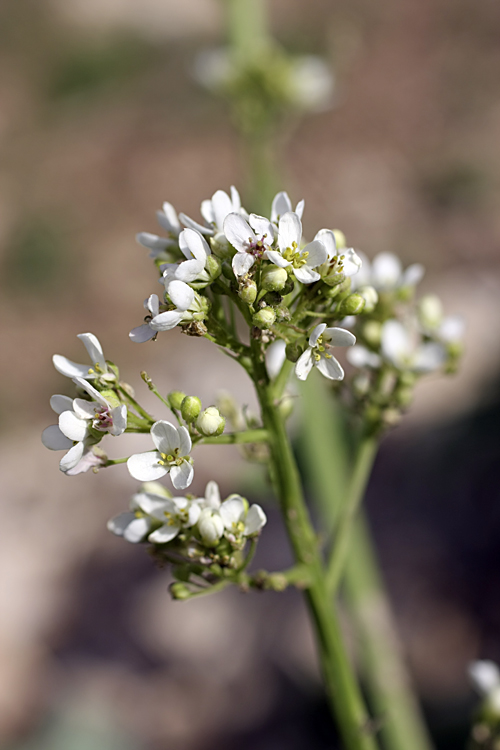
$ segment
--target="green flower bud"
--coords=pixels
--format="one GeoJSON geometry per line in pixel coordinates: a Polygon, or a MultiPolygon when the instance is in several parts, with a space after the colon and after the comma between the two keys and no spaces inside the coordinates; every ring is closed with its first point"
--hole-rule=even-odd
{"type": "Polygon", "coordinates": [[[222,264],[222,274],[228,279],[232,281],[234,281],[235,277],[232,267],[231,262],[224,260],[222,264]]]}
{"type": "Polygon", "coordinates": [[[222,260],[230,260],[234,254],[234,250],[227,241],[225,237],[222,233],[218,233],[216,236],[210,239],[210,243],[213,254],[222,260]]]}
{"type": "Polygon", "coordinates": [[[285,352],[287,359],[292,362],[296,362],[299,358],[303,352],[303,347],[296,343],[290,343],[286,345],[285,352]]]}
{"type": "Polygon", "coordinates": [[[288,274],[285,268],[281,268],[271,264],[263,269],[261,275],[261,284],[262,288],[268,291],[280,291],[284,289],[288,279],[288,274]]]}
{"type": "Polygon", "coordinates": [[[222,263],[213,253],[207,256],[206,264],[206,268],[209,275],[211,279],[215,280],[221,273],[222,269],[222,263]]]}
{"type": "Polygon", "coordinates": [[[259,302],[259,307],[262,308],[269,306],[273,306],[279,305],[282,301],[282,295],[275,291],[268,291],[259,302]]]}
{"type": "Polygon", "coordinates": [[[168,402],[171,408],[178,410],[180,410],[183,401],[186,396],[186,394],[180,391],[171,391],[167,397],[168,402]]]}
{"type": "Polygon", "coordinates": [[[339,250],[346,247],[346,239],[345,235],[341,230],[337,229],[332,229],[333,232],[337,249],[338,250],[339,250]]]}
{"type": "Polygon", "coordinates": [[[254,281],[250,279],[241,283],[240,288],[238,292],[238,296],[248,305],[252,305],[255,300],[257,296],[257,286],[254,281]]]}
{"type": "Polygon", "coordinates": [[[190,590],[185,584],[180,582],[172,583],[169,588],[172,598],[176,600],[185,600],[190,598],[191,594],[190,590]]]}
{"type": "Polygon", "coordinates": [[[356,315],[360,314],[364,310],[366,302],[364,298],[361,294],[357,293],[353,293],[347,297],[339,304],[338,309],[338,313],[343,316],[356,315]]]}
{"type": "Polygon", "coordinates": [[[282,292],[282,296],[285,296],[293,292],[295,285],[294,279],[290,275],[287,282],[284,287],[281,291],[282,292]]]}
{"type": "Polygon", "coordinates": [[[196,421],[196,428],[204,437],[213,437],[221,435],[223,433],[225,426],[225,419],[216,407],[210,406],[199,415],[196,421]]]}
{"type": "Polygon", "coordinates": [[[281,400],[278,407],[281,416],[285,420],[289,418],[293,412],[294,404],[294,400],[291,396],[285,395],[281,400]]]}
{"type": "Polygon", "coordinates": [[[192,422],[197,419],[200,413],[202,404],[201,400],[195,396],[186,396],[183,400],[181,404],[181,413],[183,418],[187,423],[192,422]]]}
{"type": "Polygon", "coordinates": [[[274,310],[269,307],[265,307],[260,310],[255,314],[254,314],[252,319],[253,325],[261,329],[267,328],[274,323],[276,318],[276,314],[274,310]]]}

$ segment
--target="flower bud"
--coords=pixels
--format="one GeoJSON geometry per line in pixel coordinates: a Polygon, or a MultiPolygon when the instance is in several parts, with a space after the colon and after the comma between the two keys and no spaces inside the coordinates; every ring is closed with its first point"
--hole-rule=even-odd
{"type": "Polygon", "coordinates": [[[187,423],[192,422],[197,419],[200,413],[202,404],[200,399],[195,396],[186,396],[183,400],[181,404],[181,413],[183,418],[187,423]]]}
{"type": "Polygon", "coordinates": [[[253,325],[261,329],[265,329],[274,323],[276,318],[276,313],[271,307],[267,307],[260,310],[255,314],[254,314],[252,319],[253,325]]]}
{"type": "Polygon", "coordinates": [[[188,599],[191,595],[189,588],[185,584],[180,582],[175,582],[169,587],[170,593],[173,599],[178,600],[183,600],[188,599]]]}
{"type": "Polygon", "coordinates": [[[294,291],[295,285],[294,279],[293,277],[289,277],[284,287],[281,291],[282,291],[282,296],[285,296],[289,294],[294,291]]]}
{"type": "Polygon", "coordinates": [[[294,406],[294,398],[289,395],[284,395],[281,400],[278,407],[281,417],[285,420],[289,418],[293,412],[294,406]]]}
{"type": "Polygon", "coordinates": [[[365,301],[365,306],[363,312],[367,313],[371,313],[375,308],[378,302],[378,294],[374,287],[370,286],[364,286],[358,290],[358,294],[362,296],[365,301]]]}
{"type": "Polygon", "coordinates": [[[358,293],[353,293],[344,299],[338,306],[338,313],[342,316],[357,315],[363,312],[366,303],[364,297],[358,293]]]}
{"type": "Polygon", "coordinates": [[[281,291],[285,286],[288,279],[288,274],[285,268],[281,268],[271,264],[263,269],[261,275],[261,284],[262,288],[268,291],[281,291]]]}
{"type": "Polygon", "coordinates": [[[257,287],[256,283],[252,280],[249,279],[240,283],[240,287],[238,292],[238,296],[248,305],[252,305],[255,300],[257,296],[257,287]]]}
{"type": "Polygon", "coordinates": [[[186,394],[180,391],[171,391],[167,397],[168,402],[171,408],[178,410],[180,410],[183,401],[186,396],[186,394]]]}
{"type": "Polygon", "coordinates": [[[196,428],[204,437],[215,437],[220,435],[223,433],[225,425],[225,419],[216,407],[210,406],[199,415],[196,421],[196,428]]]}
{"type": "Polygon", "coordinates": [[[337,229],[332,229],[333,232],[335,240],[337,250],[339,250],[346,247],[346,239],[345,235],[341,230],[337,229]]]}
{"type": "Polygon", "coordinates": [[[224,526],[221,518],[219,514],[208,508],[207,508],[202,511],[197,523],[198,530],[203,541],[208,546],[216,546],[224,531],[224,526]]]}
{"type": "Polygon", "coordinates": [[[211,254],[207,256],[206,263],[206,268],[209,275],[212,280],[214,280],[221,274],[222,268],[222,263],[215,255],[211,254]]]}
{"type": "Polygon", "coordinates": [[[297,362],[297,361],[303,352],[303,348],[299,344],[295,343],[290,343],[286,345],[285,351],[286,357],[289,361],[293,362],[297,362]]]}

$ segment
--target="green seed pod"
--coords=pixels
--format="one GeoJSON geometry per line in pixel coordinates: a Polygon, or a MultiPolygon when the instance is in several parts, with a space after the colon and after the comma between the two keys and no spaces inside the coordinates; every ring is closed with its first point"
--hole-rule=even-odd
{"type": "Polygon", "coordinates": [[[191,597],[191,592],[185,584],[180,582],[175,583],[171,584],[170,588],[169,588],[172,598],[176,600],[185,600],[191,597]]]}
{"type": "Polygon", "coordinates": [[[274,323],[276,318],[276,314],[274,310],[269,307],[265,307],[260,310],[255,314],[254,314],[252,319],[253,325],[261,329],[267,328],[274,323]]]}
{"type": "Polygon", "coordinates": [[[343,316],[356,315],[360,314],[364,310],[365,306],[365,299],[361,295],[357,293],[353,293],[347,297],[339,304],[338,309],[338,313],[343,316]]]}
{"type": "Polygon", "coordinates": [[[256,283],[252,280],[248,280],[241,283],[240,288],[238,292],[238,296],[248,305],[252,305],[255,300],[257,296],[257,287],[256,283]]]}
{"type": "Polygon", "coordinates": [[[177,391],[172,391],[168,394],[167,399],[169,404],[173,409],[180,410],[183,401],[186,396],[185,392],[177,391]]]}
{"type": "Polygon", "coordinates": [[[181,413],[184,420],[189,423],[197,419],[201,411],[202,403],[198,397],[194,396],[186,396],[183,400],[181,404],[181,413]]]}
{"type": "Polygon", "coordinates": [[[274,292],[283,290],[288,280],[288,274],[285,268],[281,268],[271,264],[263,269],[261,275],[261,284],[262,288],[268,291],[274,291],[274,292]]]}

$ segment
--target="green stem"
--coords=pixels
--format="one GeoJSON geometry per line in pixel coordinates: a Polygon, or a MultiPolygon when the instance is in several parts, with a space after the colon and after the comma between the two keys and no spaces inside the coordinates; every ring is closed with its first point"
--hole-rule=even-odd
{"type": "Polygon", "coordinates": [[[327,587],[332,594],[336,593],[342,577],[344,566],[348,552],[352,530],[359,506],[363,498],[378,448],[378,441],[372,436],[364,436],[359,443],[353,469],[346,496],[337,521],[336,530],[331,553],[327,568],[327,587]]]}
{"type": "Polygon", "coordinates": [[[105,462],[104,467],[106,467],[125,463],[127,462],[129,457],[123,457],[125,458],[113,459],[107,459],[106,464],[105,462]]]}
{"type": "Polygon", "coordinates": [[[204,437],[197,441],[195,445],[216,445],[239,444],[247,444],[267,442],[269,437],[266,429],[256,429],[239,432],[223,434],[217,437],[204,437]]]}
{"type": "Polygon", "coordinates": [[[305,594],[315,628],[321,664],[331,710],[337,720],[346,750],[376,750],[376,740],[368,733],[369,717],[345,650],[338,620],[328,593],[316,537],[308,515],[302,491],[300,477],[282,416],[275,404],[272,387],[268,384],[260,354],[254,346],[254,365],[257,375],[255,385],[261,406],[263,422],[269,433],[271,456],[271,467],[281,505],[286,526],[297,562],[307,566],[311,574],[311,583],[305,594]]]}
{"type": "Polygon", "coordinates": [[[136,410],[139,414],[151,424],[155,422],[154,418],[145,410],[127,390],[123,385],[119,384],[117,385],[118,390],[125,398],[136,410]]]}
{"type": "Polygon", "coordinates": [[[398,635],[393,623],[391,609],[378,570],[378,565],[365,520],[362,514],[355,520],[348,557],[345,565],[344,589],[360,647],[361,664],[373,710],[381,719],[380,736],[386,750],[432,750],[432,742],[424,722],[418,702],[413,693],[398,635]]]}

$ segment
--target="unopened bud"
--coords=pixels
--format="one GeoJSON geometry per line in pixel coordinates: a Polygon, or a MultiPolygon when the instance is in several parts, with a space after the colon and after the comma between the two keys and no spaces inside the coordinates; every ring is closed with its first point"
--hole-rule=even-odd
{"type": "Polygon", "coordinates": [[[176,600],[185,600],[190,598],[191,594],[190,590],[185,584],[180,582],[172,583],[169,588],[172,598],[176,600]]]}
{"type": "Polygon", "coordinates": [[[198,530],[203,541],[207,546],[216,546],[224,531],[224,526],[221,518],[219,514],[208,508],[207,508],[202,511],[197,523],[198,530]]]}
{"type": "Polygon", "coordinates": [[[238,296],[248,305],[252,305],[255,300],[257,296],[257,287],[256,283],[252,280],[247,280],[242,283],[238,292],[238,296]]]}
{"type": "Polygon", "coordinates": [[[272,264],[263,269],[261,275],[261,284],[262,288],[268,291],[280,291],[284,289],[288,279],[288,274],[285,268],[281,268],[272,264]]]}
{"type": "Polygon", "coordinates": [[[294,398],[286,394],[281,400],[278,407],[280,415],[286,420],[290,417],[293,412],[294,404],[294,398]]]}
{"type": "Polygon", "coordinates": [[[365,301],[365,306],[363,312],[367,313],[371,313],[375,308],[378,302],[378,294],[373,286],[364,286],[358,290],[358,294],[362,296],[365,301]]]}
{"type": "Polygon", "coordinates": [[[202,404],[200,399],[195,396],[186,396],[183,400],[181,404],[181,413],[184,420],[189,423],[194,421],[199,416],[201,409],[202,404]]]}
{"type": "Polygon", "coordinates": [[[287,359],[292,362],[296,362],[299,358],[303,352],[303,348],[299,344],[295,343],[290,343],[286,345],[285,352],[287,359]]]}
{"type": "Polygon", "coordinates": [[[196,427],[199,432],[206,437],[215,437],[220,435],[223,433],[225,425],[225,419],[216,407],[210,406],[199,415],[196,422],[196,427]]]}
{"type": "Polygon", "coordinates": [[[282,292],[282,296],[285,296],[289,294],[294,291],[295,285],[294,278],[289,276],[287,281],[284,287],[281,291],[282,292]]]}
{"type": "Polygon", "coordinates": [[[254,314],[252,319],[253,325],[261,329],[267,328],[274,323],[276,318],[276,313],[271,307],[267,307],[260,310],[255,314],[254,314]]]}
{"type": "Polygon", "coordinates": [[[177,391],[171,391],[167,397],[168,402],[171,408],[178,410],[180,410],[183,401],[186,396],[185,392],[177,391]]]}
{"type": "Polygon", "coordinates": [[[363,312],[366,303],[364,297],[358,293],[353,293],[347,297],[339,304],[338,313],[342,316],[357,315],[363,312]]]}
{"type": "Polygon", "coordinates": [[[221,273],[222,269],[222,262],[213,254],[207,255],[206,264],[206,268],[209,275],[211,279],[215,280],[221,273]]]}

